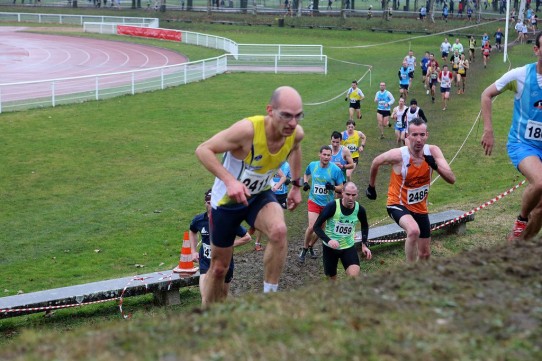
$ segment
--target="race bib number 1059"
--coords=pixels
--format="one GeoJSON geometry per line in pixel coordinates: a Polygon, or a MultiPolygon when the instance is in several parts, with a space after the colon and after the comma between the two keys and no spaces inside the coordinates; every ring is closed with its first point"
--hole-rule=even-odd
{"type": "Polygon", "coordinates": [[[334,231],[336,234],[345,235],[349,235],[352,233],[353,229],[353,225],[349,223],[346,223],[338,222],[335,224],[334,231]]]}

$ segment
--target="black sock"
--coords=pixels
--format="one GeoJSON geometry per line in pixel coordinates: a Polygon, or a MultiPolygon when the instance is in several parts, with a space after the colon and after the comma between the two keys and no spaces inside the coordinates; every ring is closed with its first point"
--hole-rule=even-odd
{"type": "Polygon", "coordinates": [[[525,218],[520,215],[516,218],[520,221],[527,222],[528,222],[528,218],[525,218]]]}

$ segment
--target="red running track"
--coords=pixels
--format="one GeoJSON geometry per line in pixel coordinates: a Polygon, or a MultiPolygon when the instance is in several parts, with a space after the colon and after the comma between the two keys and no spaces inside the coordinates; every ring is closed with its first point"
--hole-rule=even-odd
{"type": "Polygon", "coordinates": [[[110,41],[72,36],[52,35],[23,32],[28,29],[24,27],[0,27],[0,84],[45,80],[103,74],[144,69],[184,63],[188,61],[187,57],[173,51],[150,46],[122,42],[110,41]]]}

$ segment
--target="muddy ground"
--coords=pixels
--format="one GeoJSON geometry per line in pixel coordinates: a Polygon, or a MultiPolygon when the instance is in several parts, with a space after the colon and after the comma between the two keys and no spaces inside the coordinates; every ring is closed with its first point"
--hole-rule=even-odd
{"type": "MultiPolygon", "coordinates": [[[[286,263],[279,285],[281,291],[296,289],[308,285],[313,281],[319,281],[325,278],[323,270],[322,258],[312,259],[307,256],[304,264],[298,263],[298,257],[302,241],[297,241],[289,242],[288,247],[288,251],[286,263]]],[[[230,290],[232,295],[236,296],[245,293],[261,292],[263,285],[263,259],[264,251],[254,251],[241,254],[236,254],[234,257],[236,268],[230,290]]],[[[314,247],[321,256],[321,243],[314,247]]],[[[338,272],[343,272],[340,262],[338,272]]]]}

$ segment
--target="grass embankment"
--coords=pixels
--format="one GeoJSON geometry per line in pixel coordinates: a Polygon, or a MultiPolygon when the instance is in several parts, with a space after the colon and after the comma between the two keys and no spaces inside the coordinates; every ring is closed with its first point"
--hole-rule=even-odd
{"type": "MultiPolygon", "coordinates": [[[[390,130],[387,140],[379,141],[372,100],[379,81],[386,81],[396,96],[397,70],[410,45],[419,58],[426,49],[437,53],[442,36],[420,38],[369,32],[237,27],[183,24],[184,29],[212,33],[240,42],[322,44],[329,58],[329,75],[230,74],[168,90],[70,106],[0,115],[0,142],[4,147],[0,159],[0,196],[4,211],[0,213],[3,275],[1,287],[6,295],[31,291],[172,268],[178,260],[181,232],[187,229],[191,217],[202,210],[201,196],[213,180],[196,161],[193,153],[195,146],[218,130],[247,115],[261,113],[273,89],[285,83],[298,88],[306,103],[322,103],[305,106],[304,165],[317,158],[319,146],[327,143],[331,130],[342,130],[348,116],[343,99],[328,101],[347,89],[352,79],[360,78],[369,69],[362,64],[372,65],[371,77],[365,76],[360,85],[367,98],[363,105],[364,117],[358,128],[368,135],[368,145],[355,179],[362,189],[366,187],[368,167],[373,157],[394,146],[390,130]]],[[[444,257],[481,246],[490,248],[502,241],[519,207],[519,192],[477,215],[464,237],[435,234],[433,249],[436,264],[404,269],[402,247],[386,246],[374,248],[375,260],[362,263],[368,279],[361,284],[346,283],[342,286],[318,285],[324,294],[316,294],[314,286],[297,294],[281,294],[267,302],[256,295],[219,307],[201,316],[180,319],[185,324],[197,325],[195,336],[205,334],[208,341],[188,340],[186,344],[178,342],[180,320],[172,313],[185,312],[198,303],[197,290],[183,290],[183,299],[190,305],[170,311],[152,308],[147,298],[139,298],[124,304],[138,309],[139,323],[121,326],[116,308],[109,305],[91,307],[86,311],[59,311],[52,320],[31,316],[1,321],[3,335],[16,335],[28,327],[37,329],[81,330],[82,334],[95,330],[96,336],[89,344],[101,355],[128,352],[151,359],[169,355],[173,344],[196,350],[196,354],[220,357],[219,348],[209,348],[206,342],[219,344],[207,327],[233,327],[229,334],[237,334],[240,321],[250,329],[279,330],[286,323],[285,338],[276,333],[264,336],[255,332],[235,336],[232,344],[239,349],[224,349],[224,355],[243,355],[254,342],[250,337],[260,335],[253,358],[290,358],[311,348],[322,355],[341,356],[341,347],[327,348],[328,331],[339,339],[351,340],[348,317],[326,312],[339,299],[338,312],[356,309],[347,302],[373,307],[375,322],[361,322],[360,331],[380,323],[399,330],[400,320],[420,310],[429,284],[422,281],[409,297],[413,307],[398,313],[377,312],[381,303],[364,302],[359,292],[368,281],[391,287],[395,284],[411,284],[414,272],[427,272],[447,262],[444,257]],[[292,319],[306,318],[296,326],[279,317],[281,308],[292,319]],[[275,337],[280,354],[269,352],[265,343],[275,337]],[[304,314],[294,318],[284,303],[296,305],[304,314]],[[124,327],[121,336],[109,337],[111,328],[124,327]],[[147,354],[129,343],[152,345],[147,354]],[[260,315],[278,313],[268,324],[260,315]],[[387,283],[401,274],[406,273],[402,281],[387,283]],[[302,306],[290,299],[306,299],[302,306]],[[145,330],[139,337],[129,330],[145,330]],[[164,333],[177,337],[172,344],[164,333]]],[[[453,95],[448,111],[442,113],[440,104],[432,105],[419,83],[419,73],[412,94],[429,117],[430,142],[440,145],[449,161],[459,151],[452,165],[458,179],[454,187],[437,180],[431,191],[432,209],[472,209],[519,182],[517,173],[508,162],[505,146],[513,95],[502,95],[495,104],[495,121],[498,146],[492,158],[484,157],[479,141],[482,129],[476,124],[480,92],[508,68],[495,54],[487,70],[481,67],[479,58],[470,72],[466,95],[453,95]]],[[[473,359],[467,355],[475,350],[460,327],[444,328],[442,333],[452,340],[438,348],[447,350],[460,344],[465,353],[448,353],[451,359],[473,359]]],[[[388,181],[383,169],[377,185],[381,197],[374,203],[361,198],[372,223],[385,218],[383,195],[388,181]]],[[[299,243],[306,225],[306,206],[288,215],[291,240],[299,243]]],[[[390,338],[406,341],[425,337],[432,314],[427,318],[390,338]]],[[[530,45],[511,50],[512,63],[517,66],[531,60],[530,45]]],[[[508,347],[495,333],[487,336],[496,352],[471,355],[497,355],[508,347]]],[[[431,342],[411,342],[413,349],[429,356],[431,342]]],[[[393,342],[388,342],[374,352],[395,355],[393,342]]],[[[181,45],[177,49],[195,60],[191,49],[181,45]]],[[[10,347],[28,342],[34,335],[10,343],[10,347]]],[[[58,355],[65,345],[56,345],[51,352],[58,355]]],[[[475,30],[491,33],[493,24],[475,30]]],[[[528,341],[529,353],[540,352],[528,341]]],[[[82,358],[94,358],[82,348],[82,358]]],[[[466,300],[467,312],[476,311],[466,300]]],[[[477,339],[479,330],[474,329],[471,336],[477,339]]],[[[531,340],[533,333],[525,333],[526,340],[531,340]]],[[[452,284],[449,290],[461,290],[452,284]]]]}

